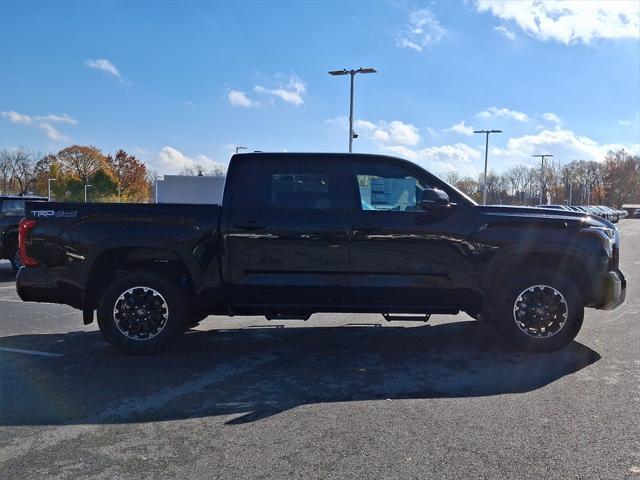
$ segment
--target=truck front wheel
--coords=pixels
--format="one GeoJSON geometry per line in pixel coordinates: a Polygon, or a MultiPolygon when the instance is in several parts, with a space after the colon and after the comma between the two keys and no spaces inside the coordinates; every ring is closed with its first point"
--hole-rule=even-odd
{"type": "Polygon", "coordinates": [[[130,272],[116,278],[108,284],[101,297],[97,310],[98,325],[103,336],[108,342],[127,353],[136,354],[150,354],[162,351],[179,338],[184,331],[185,313],[189,311],[184,296],[177,286],[155,274],[143,272],[130,272]]]}
{"type": "Polygon", "coordinates": [[[567,345],[576,337],[582,325],[584,313],[584,305],[579,291],[570,279],[556,272],[540,270],[524,274],[515,279],[510,275],[494,289],[487,306],[490,321],[505,338],[511,344],[518,349],[531,352],[543,352],[554,351],[567,345]]]}

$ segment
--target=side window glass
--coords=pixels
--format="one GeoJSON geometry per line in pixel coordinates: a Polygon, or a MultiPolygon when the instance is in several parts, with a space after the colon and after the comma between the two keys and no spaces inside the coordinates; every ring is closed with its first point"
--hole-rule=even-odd
{"type": "Polygon", "coordinates": [[[361,210],[394,211],[414,211],[421,210],[419,204],[422,199],[424,191],[430,188],[422,183],[403,168],[394,165],[378,164],[364,164],[355,166],[361,206],[361,210]]]}
{"type": "Polygon", "coordinates": [[[0,214],[8,216],[23,216],[25,211],[24,208],[25,203],[24,200],[16,199],[6,199],[2,201],[1,205],[0,214]]]}
{"type": "Polygon", "coordinates": [[[337,207],[332,204],[332,199],[330,193],[330,179],[328,174],[299,173],[294,168],[290,171],[279,173],[272,173],[270,180],[270,196],[269,200],[271,205],[283,208],[300,209],[325,210],[337,207]]]}
{"type": "Polygon", "coordinates": [[[347,188],[340,188],[340,184],[346,184],[345,170],[332,162],[260,161],[256,163],[258,172],[251,195],[258,203],[271,208],[298,210],[338,210],[346,208],[348,192],[347,188]]]}

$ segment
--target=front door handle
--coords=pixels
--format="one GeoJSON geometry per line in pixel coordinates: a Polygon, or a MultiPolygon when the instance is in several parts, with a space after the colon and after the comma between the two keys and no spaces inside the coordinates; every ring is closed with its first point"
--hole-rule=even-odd
{"type": "Polygon", "coordinates": [[[254,221],[249,221],[243,224],[235,225],[234,226],[235,229],[244,230],[258,230],[265,229],[267,225],[259,224],[254,221]]]}
{"type": "Polygon", "coordinates": [[[356,224],[352,225],[352,229],[355,231],[366,232],[372,232],[376,231],[381,230],[381,226],[377,225],[368,222],[366,223],[360,224],[356,224]]]}

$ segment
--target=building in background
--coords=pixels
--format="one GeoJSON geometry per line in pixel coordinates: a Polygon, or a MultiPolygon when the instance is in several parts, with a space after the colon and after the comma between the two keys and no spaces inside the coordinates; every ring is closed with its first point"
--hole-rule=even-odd
{"type": "Polygon", "coordinates": [[[155,199],[156,203],[204,204],[221,204],[223,195],[226,176],[196,176],[166,175],[162,178],[156,181],[156,186],[155,199]]]}

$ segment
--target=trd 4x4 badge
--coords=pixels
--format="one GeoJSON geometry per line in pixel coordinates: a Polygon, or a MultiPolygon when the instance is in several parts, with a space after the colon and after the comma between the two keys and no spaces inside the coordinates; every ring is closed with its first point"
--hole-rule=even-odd
{"type": "Polygon", "coordinates": [[[36,217],[45,217],[66,218],[72,218],[77,217],[77,211],[66,211],[44,210],[36,210],[31,212],[31,214],[36,217]]]}

